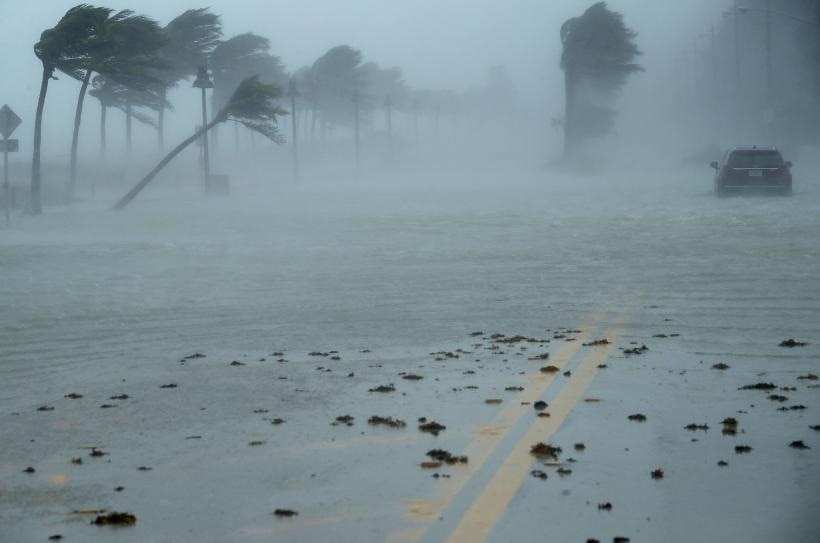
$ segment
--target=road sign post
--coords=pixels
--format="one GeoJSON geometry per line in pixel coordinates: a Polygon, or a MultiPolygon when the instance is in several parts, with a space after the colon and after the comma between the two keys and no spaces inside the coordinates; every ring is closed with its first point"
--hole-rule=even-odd
{"type": "Polygon", "coordinates": [[[11,140],[8,138],[16,129],[22,121],[7,104],[0,108],[0,134],[3,138],[0,148],[3,153],[3,175],[4,201],[6,225],[10,226],[10,188],[8,170],[8,152],[17,152],[19,149],[19,141],[15,139],[11,140]]]}

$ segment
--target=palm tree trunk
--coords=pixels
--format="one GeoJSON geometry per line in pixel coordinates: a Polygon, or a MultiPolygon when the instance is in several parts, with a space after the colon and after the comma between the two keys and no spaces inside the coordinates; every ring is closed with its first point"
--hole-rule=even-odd
{"type": "Polygon", "coordinates": [[[160,100],[158,114],[158,122],[157,126],[158,134],[158,147],[160,153],[164,152],[164,129],[165,107],[167,88],[163,86],[160,92],[160,100]]]}
{"type": "Polygon", "coordinates": [[[127,153],[130,157],[132,149],[132,107],[130,103],[126,107],[126,145],[127,153]]]}
{"type": "Polygon", "coordinates": [[[84,102],[84,100],[93,70],[87,70],[83,79],[75,110],[75,114],[73,131],[71,149],[69,177],[65,192],[65,203],[70,203],[74,198],[77,175],[77,161],[79,133],[84,102]]]}
{"type": "Polygon", "coordinates": [[[199,130],[193,135],[181,143],[162,159],[156,167],[133,188],[119,201],[113,206],[112,210],[120,210],[124,208],[158,175],[160,171],[188,146],[204,135],[212,128],[220,122],[220,119],[215,119],[199,130]]]}
{"type": "Polygon", "coordinates": [[[41,145],[42,123],[44,105],[49,81],[53,74],[54,68],[43,62],[43,71],[36,113],[34,135],[32,163],[31,192],[31,199],[30,206],[32,214],[37,215],[42,214],[41,197],[41,145]]]}
{"type": "Polygon", "coordinates": [[[106,143],[107,136],[106,132],[107,116],[107,109],[106,105],[101,102],[100,129],[100,154],[101,158],[105,158],[107,147],[107,141],[106,143]]]}

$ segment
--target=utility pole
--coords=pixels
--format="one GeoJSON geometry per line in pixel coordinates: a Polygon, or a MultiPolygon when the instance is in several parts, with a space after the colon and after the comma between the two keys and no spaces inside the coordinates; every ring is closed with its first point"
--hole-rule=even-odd
{"type": "Polygon", "coordinates": [[[734,0],[733,12],[734,16],[734,43],[735,77],[735,95],[734,99],[736,112],[736,131],[739,134],[742,123],[742,96],[741,73],[740,50],[739,15],[739,0],[734,0]]]}
{"type": "Polygon", "coordinates": [[[293,160],[293,167],[294,183],[298,183],[299,179],[299,167],[298,144],[298,135],[296,113],[296,99],[299,95],[295,82],[291,79],[289,86],[289,90],[288,94],[290,98],[291,102],[292,134],[293,160]]]}
{"type": "Polygon", "coordinates": [[[354,90],[353,98],[354,108],[354,123],[356,168],[360,169],[360,94],[358,88],[354,90]]]}
{"type": "Polygon", "coordinates": [[[714,24],[712,24],[710,31],[711,44],[712,56],[712,65],[713,79],[716,86],[718,82],[718,59],[716,38],[716,34],[714,24]]]}
{"type": "Polygon", "coordinates": [[[393,161],[393,147],[392,124],[392,100],[390,95],[387,95],[385,99],[386,118],[387,122],[388,138],[388,161],[391,162],[393,161]]]}

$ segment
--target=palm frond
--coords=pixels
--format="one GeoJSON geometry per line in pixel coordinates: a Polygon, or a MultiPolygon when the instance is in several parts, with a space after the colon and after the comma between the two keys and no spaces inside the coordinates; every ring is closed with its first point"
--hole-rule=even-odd
{"type": "Polygon", "coordinates": [[[225,107],[221,109],[217,116],[218,121],[225,121],[230,120],[238,122],[250,129],[260,133],[277,143],[281,143],[285,140],[278,130],[278,117],[286,115],[286,111],[274,103],[283,96],[280,88],[274,85],[260,82],[258,76],[252,76],[242,81],[225,107]]]}

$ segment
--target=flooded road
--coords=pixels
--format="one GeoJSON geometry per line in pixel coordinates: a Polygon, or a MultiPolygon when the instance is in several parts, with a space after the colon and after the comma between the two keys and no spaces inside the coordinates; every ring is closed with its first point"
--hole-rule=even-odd
{"type": "Polygon", "coordinates": [[[804,181],[793,198],[713,198],[706,172],[638,180],[622,175],[580,178],[483,174],[457,186],[443,178],[402,178],[344,187],[326,183],[241,193],[227,200],[204,201],[193,191],[182,204],[156,189],[123,214],[108,212],[99,200],[16,220],[0,239],[0,541],[41,541],[59,533],[68,541],[544,541],[613,541],[817,541],[820,504],[820,388],[820,184],[804,181]],[[136,514],[135,526],[116,529],[89,524],[102,509],[136,514]],[[562,450],[552,455],[532,455],[531,447],[542,441],[562,450]],[[373,416],[400,419],[405,425],[370,424],[373,416]],[[432,420],[446,427],[436,435],[419,429],[432,420]],[[468,461],[439,461],[435,449],[468,461]],[[296,516],[272,515],[275,509],[296,511],[296,516]],[[806,346],[780,347],[790,337],[806,346]]]}

